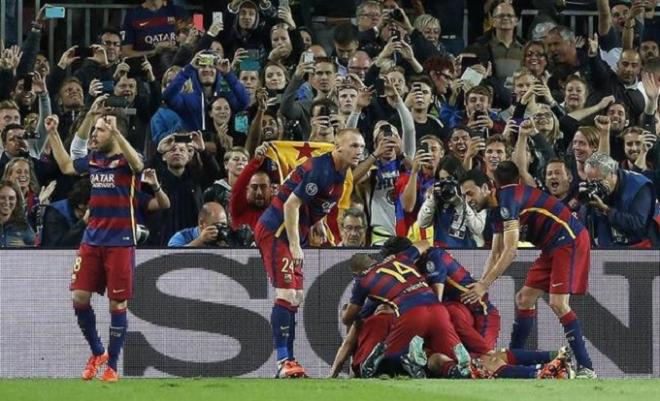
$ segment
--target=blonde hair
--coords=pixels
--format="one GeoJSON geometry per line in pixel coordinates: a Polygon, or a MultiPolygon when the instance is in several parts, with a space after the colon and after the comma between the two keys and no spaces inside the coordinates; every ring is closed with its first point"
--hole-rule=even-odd
{"type": "Polygon", "coordinates": [[[599,140],[600,134],[597,128],[593,126],[580,126],[576,132],[580,132],[586,139],[589,146],[597,150],[599,146],[599,140]]]}
{"type": "MultiPolygon", "coordinates": [[[[166,80],[168,75],[173,72],[178,75],[184,68],[175,65],[170,67],[163,73],[161,81],[161,87],[163,90],[168,86],[166,80]]],[[[185,93],[187,94],[193,92],[193,86],[192,82],[189,78],[184,84],[183,89],[182,87],[181,93],[185,93]]]]}
{"type": "Polygon", "coordinates": [[[11,172],[16,164],[23,162],[27,164],[29,168],[29,188],[34,194],[38,194],[40,187],[37,179],[35,173],[34,166],[31,160],[23,157],[13,157],[6,165],[2,176],[2,180],[6,181],[10,181],[11,172]]]}
{"type": "Polygon", "coordinates": [[[414,28],[421,32],[424,29],[430,26],[436,26],[441,29],[440,21],[432,15],[428,14],[421,14],[415,19],[414,24],[414,28]]]}

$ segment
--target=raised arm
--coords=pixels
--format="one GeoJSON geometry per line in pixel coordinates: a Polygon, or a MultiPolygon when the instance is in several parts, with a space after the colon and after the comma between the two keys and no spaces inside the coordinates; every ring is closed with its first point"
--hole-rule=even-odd
{"type": "Polygon", "coordinates": [[[73,164],[73,162],[66,151],[62,142],[58,131],[59,119],[56,114],[46,117],[45,124],[46,130],[48,134],[48,139],[56,162],[61,172],[66,175],[75,175],[76,173],[73,164]]]}
{"type": "Polygon", "coordinates": [[[606,35],[612,27],[612,23],[611,22],[612,18],[610,8],[610,4],[609,0],[597,0],[598,18],[598,34],[602,36],[606,35]]]}
{"type": "Polygon", "coordinates": [[[130,144],[124,136],[118,129],[116,123],[116,118],[113,116],[106,116],[101,123],[105,126],[105,129],[109,130],[112,134],[133,172],[138,173],[143,170],[144,166],[141,156],[130,144]]]}

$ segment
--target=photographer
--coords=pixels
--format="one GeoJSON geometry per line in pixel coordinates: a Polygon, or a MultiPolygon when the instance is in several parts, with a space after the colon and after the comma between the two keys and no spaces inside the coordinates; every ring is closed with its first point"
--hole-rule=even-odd
{"type": "Polygon", "coordinates": [[[601,247],[622,246],[637,248],[649,248],[658,243],[658,226],[654,219],[656,213],[654,188],[650,180],[640,174],[618,168],[617,162],[607,155],[600,153],[595,153],[585,161],[585,171],[588,182],[580,184],[578,197],[583,203],[587,203],[587,210],[586,215],[587,225],[596,244],[601,247]]]}
{"type": "Polygon", "coordinates": [[[207,202],[202,207],[198,215],[198,226],[184,229],[174,234],[170,239],[167,245],[169,247],[204,247],[215,246],[219,247],[236,246],[249,246],[252,242],[252,234],[250,229],[246,227],[242,227],[235,231],[231,230],[228,225],[227,215],[224,208],[219,203],[213,202],[207,202]]]}
{"type": "Polygon", "coordinates": [[[439,166],[436,180],[432,188],[427,191],[425,200],[421,207],[417,217],[417,222],[422,229],[433,225],[434,231],[434,246],[446,248],[467,248],[484,245],[482,234],[485,223],[486,215],[485,211],[477,213],[466,203],[460,194],[457,178],[463,175],[464,171],[460,161],[452,157],[448,157],[443,159],[439,166]]]}

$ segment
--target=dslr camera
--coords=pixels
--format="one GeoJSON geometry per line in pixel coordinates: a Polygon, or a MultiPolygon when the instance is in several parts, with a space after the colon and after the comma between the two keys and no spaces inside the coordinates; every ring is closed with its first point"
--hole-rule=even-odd
{"type": "Polygon", "coordinates": [[[251,228],[247,225],[241,225],[237,230],[233,230],[226,224],[219,223],[214,225],[218,229],[218,234],[215,242],[208,244],[214,246],[238,246],[244,247],[252,245],[253,240],[253,234],[251,228]]]}
{"type": "Polygon", "coordinates": [[[437,180],[434,184],[433,189],[434,198],[435,196],[436,201],[442,204],[446,204],[450,202],[453,198],[459,194],[459,188],[458,181],[452,177],[448,177],[437,180]]]}
{"type": "Polygon", "coordinates": [[[579,192],[577,197],[579,201],[583,203],[587,203],[593,200],[595,196],[597,196],[604,201],[608,194],[607,189],[601,181],[591,181],[586,183],[585,190],[579,192]]]}

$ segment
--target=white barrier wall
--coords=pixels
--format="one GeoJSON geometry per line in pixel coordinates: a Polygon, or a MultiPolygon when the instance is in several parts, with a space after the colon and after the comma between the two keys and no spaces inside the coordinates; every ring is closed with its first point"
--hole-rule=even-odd
{"type": "MultiPolygon", "coordinates": [[[[169,376],[219,376],[272,377],[276,370],[269,322],[273,295],[257,250],[137,250],[135,298],[129,302],[129,325],[126,346],[119,365],[120,373],[126,376],[164,377],[169,376]]],[[[68,286],[75,252],[68,250],[1,250],[0,255],[0,377],[78,377],[89,355],[89,350],[78,328],[69,297],[68,286]]],[[[589,295],[574,298],[572,304],[582,323],[589,350],[597,371],[603,377],[660,377],[660,251],[620,251],[593,251],[589,295]]],[[[305,297],[296,330],[296,355],[312,377],[325,377],[344,332],[338,320],[340,306],[349,299],[351,277],[346,262],[355,250],[305,250],[305,297]]],[[[517,261],[490,291],[491,298],[503,315],[499,346],[507,346],[514,314],[514,293],[523,284],[526,271],[538,251],[520,250],[517,261]]],[[[565,342],[561,326],[545,302],[540,301],[538,326],[530,339],[529,348],[556,349],[565,342]]],[[[488,252],[480,250],[461,250],[451,253],[478,277],[488,252]]],[[[106,298],[96,295],[93,300],[99,331],[106,343],[109,321],[106,298]]]]}

